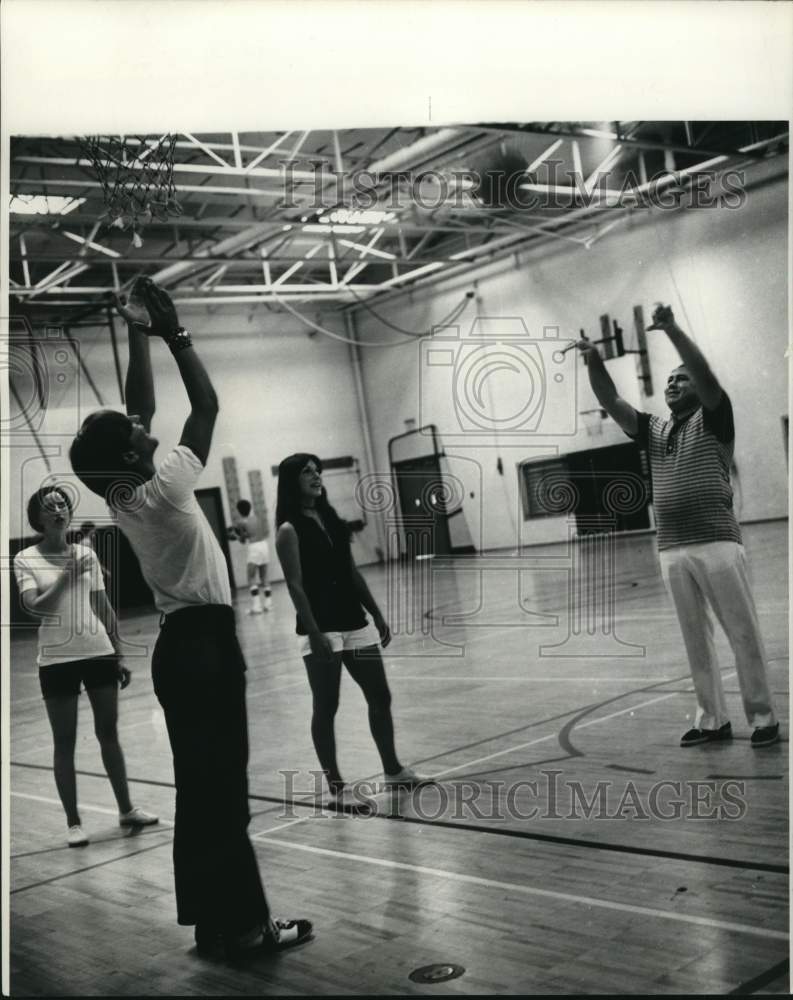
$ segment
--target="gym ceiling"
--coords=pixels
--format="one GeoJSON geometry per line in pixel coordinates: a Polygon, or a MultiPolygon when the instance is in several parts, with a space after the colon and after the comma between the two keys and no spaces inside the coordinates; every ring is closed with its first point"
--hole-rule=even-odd
{"type": "MultiPolygon", "coordinates": [[[[680,122],[622,121],[497,123],[433,128],[382,128],[255,133],[179,134],[173,147],[175,196],[182,213],[141,219],[137,231],[110,224],[95,167],[76,137],[15,137],[10,144],[10,287],[12,307],[36,322],[72,322],[103,313],[113,293],[128,289],[136,276],[146,274],[168,289],[177,303],[214,308],[237,305],[280,310],[280,302],[314,304],[323,309],[357,309],[363,301],[383,301],[410,288],[475,268],[496,257],[541,244],[571,243],[591,249],[650,202],[675,207],[706,172],[711,179],[699,193],[728,192],[733,172],[744,170],[748,185],[787,175],[787,122],[680,122]]],[[[130,158],[149,148],[154,156],[160,136],[126,136],[130,158]]]]}

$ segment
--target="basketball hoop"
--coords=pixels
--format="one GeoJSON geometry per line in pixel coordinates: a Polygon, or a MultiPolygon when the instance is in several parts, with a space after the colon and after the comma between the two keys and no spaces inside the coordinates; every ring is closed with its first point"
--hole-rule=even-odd
{"type": "Polygon", "coordinates": [[[581,411],[579,415],[583,418],[588,437],[601,436],[603,431],[603,422],[605,415],[604,411],[600,407],[585,411],[581,411]]]}
{"type": "Polygon", "coordinates": [[[78,140],[83,152],[90,160],[102,188],[106,207],[105,216],[112,225],[124,230],[132,229],[132,243],[137,247],[143,246],[140,229],[155,217],[161,221],[183,214],[175,195],[176,189],[173,180],[174,158],[176,135],[166,134],[157,139],[133,136],[86,136],[78,140]]]}

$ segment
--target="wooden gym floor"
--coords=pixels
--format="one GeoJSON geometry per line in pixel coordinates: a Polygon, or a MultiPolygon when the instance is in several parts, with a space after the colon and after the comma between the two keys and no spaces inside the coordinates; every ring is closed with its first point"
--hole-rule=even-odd
{"type": "MultiPolygon", "coordinates": [[[[86,697],[81,697],[77,758],[80,806],[91,846],[69,851],[51,769],[51,738],[37,684],[32,636],[12,643],[11,772],[11,987],[16,995],[183,995],[697,993],[775,993],[788,991],[788,657],[787,522],[745,526],[745,537],[784,741],[763,751],[751,750],[729,649],[720,631],[717,640],[736,739],[730,743],[680,750],[678,737],[692,724],[693,698],[677,622],[658,573],[652,537],[619,538],[615,554],[615,619],[598,611],[561,649],[571,623],[588,599],[568,592],[565,545],[526,550],[533,565],[518,575],[508,552],[426,569],[432,580],[412,634],[397,635],[387,658],[400,757],[439,783],[412,794],[378,794],[376,816],[336,814],[315,804],[308,685],[294,645],[292,608],[283,585],[275,586],[273,612],[249,618],[241,590],[237,616],[249,666],[251,831],[274,914],[312,918],[316,939],[278,957],[235,968],[197,958],[190,929],[176,926],[171,871],[172,769],[165,729],[144,656],[121,699],[120,728],[135,803],[160,814],[161,824],[132,836],[119,830],[111,790],[102,770],[86,697]],[[407,978],[412,970],[435,963],[462,965],[465,975],[447,982],[420,986],[407,978]]],[[[377,778],[380,766],[368,732],[361,694],[346,675],[336,729],[342,768],[348,780],[377,778]]],[[[150,647],[157,632],[157,615],[127,617],[122,629],[129,640],[150,647]]],[[[384,569],[372,567],[364,573],[383,604],[390,584],[384,569]]]]}

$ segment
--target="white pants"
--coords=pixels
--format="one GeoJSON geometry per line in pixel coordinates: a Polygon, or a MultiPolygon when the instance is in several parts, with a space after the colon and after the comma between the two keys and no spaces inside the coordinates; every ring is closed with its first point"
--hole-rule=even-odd
{"type": "Polygon", "coordinates": [[[698,728],[717,729],[729,720],[720,673],[713,640],[714,626],[707,609],[709,603],[725,632],[735,655],[737,675],[747,720],[753,728],[775,724],[775,719],[767,677],[767,662],[748,575],[745,551],[742,545],[729,540],[676,547],[659,553],[662,575],[668,591],[674,602],[688,657],[697,699],[697,711],[694,725],[698,728]]]}

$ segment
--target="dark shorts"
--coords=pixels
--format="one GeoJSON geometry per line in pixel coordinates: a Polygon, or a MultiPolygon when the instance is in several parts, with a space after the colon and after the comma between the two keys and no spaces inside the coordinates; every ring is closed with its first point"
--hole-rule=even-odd
{"type": "Polygon", "coordinates": [[[118,659],[114,656],[94,657],[39,667],[39,677],[43,698],[79,696],[81,681],[86,690],[102,687],[118,685],[118,659]]]}

